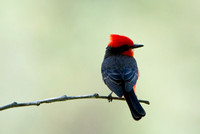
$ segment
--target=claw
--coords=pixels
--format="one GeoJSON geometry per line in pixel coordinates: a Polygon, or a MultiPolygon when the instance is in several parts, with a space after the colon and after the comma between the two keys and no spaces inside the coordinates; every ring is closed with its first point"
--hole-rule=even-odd
{"type": "Polygon", "coordinates": [[[108,102],[112,102],[112,93],[114,92],[111,92],[108,96],[108,102]]]}

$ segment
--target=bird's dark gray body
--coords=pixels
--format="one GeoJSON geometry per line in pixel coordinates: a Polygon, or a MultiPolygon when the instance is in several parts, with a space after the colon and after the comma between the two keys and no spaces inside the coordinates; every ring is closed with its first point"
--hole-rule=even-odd
{"type": "Polygon", "coordinates": [[[138,70],[136,60],[132,57],[124,55],[120,55],[120,54],[118,55],[111,55],[105,58],[102,64],[102,68],[101,68],[103,79],[105,83],[114,93],[120,97],[122,97],[123,93],[121,83],[123,80],[125,83],[125,89],[128,93],[129,92],[134,89],[133,88],[133,87],[136,83],[138,78],[138,70]]]}

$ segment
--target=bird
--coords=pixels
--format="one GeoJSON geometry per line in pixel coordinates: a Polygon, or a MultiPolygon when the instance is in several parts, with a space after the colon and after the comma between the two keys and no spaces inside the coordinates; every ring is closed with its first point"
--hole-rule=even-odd
{"type": "Polygon", "coordinates": [[[101,66],[101,70],[103,81],[112,92],[110,93],[108,97],[112,98],[112,96],[111,96],[113,92],[119,97],[124,97],[128,105],[132,115],[133,119],[137,121],[139,120],[147,114],[139,102],[137,97],[135,91],[136,84],[139,76],[139,72],[138,70],[137,63],[134,57],[134,53],[133,49],[141,47],[143,47],[143,45],[139,44],[134,44],[134,42],[129,38],[125,36],[117,34],[111,34],[110,37],[110,41],[107,46],[106,49],[105,55],[101,66]]]}

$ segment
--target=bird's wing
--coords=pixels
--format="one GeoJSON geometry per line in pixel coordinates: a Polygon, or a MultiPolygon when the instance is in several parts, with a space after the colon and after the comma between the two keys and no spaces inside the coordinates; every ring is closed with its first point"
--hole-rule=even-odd
{"type": "Polygon", "coordinates": [[[121,85],[122,83],[122,76],[119,70],[105,70],[103,72],[102,71],[103,79],[105,83],[117,96],[122,97],[123,93],[121,85]]]}
{"type": "Polygon", "coordinates": [[[123,76],[122,74],[123,78],[123,79],[125,82],[125,89],[127,92],[131,92],[129,91],[133,90],[133,86],[136,84],[138,77],[138,69],[134,68],[125,68],[123,71],[123,76]]]}

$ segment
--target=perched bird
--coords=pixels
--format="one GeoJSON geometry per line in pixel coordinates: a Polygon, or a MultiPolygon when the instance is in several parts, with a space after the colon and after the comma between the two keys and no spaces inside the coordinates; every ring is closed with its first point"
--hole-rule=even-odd
{"type": "Polygon", "coordinates": [[[111,34],[110,37],[110,42],[107,47],[101,69],[103,79],[105,83],[112,92],[111,91],[110,98],[113,91],[118,97],[120,97],[124,96],[125,99],[129,107],[133,117],[136,120],[140,120],[146,114],[144,110],[140,104],[135,93],[135,88],[139,73],[138,70],[137,64],[135,58],[133,57],[134,55],[133,49],[138,48],[143,46],[144,45],[134,44],[134,43],[131,39],[125,36],[115,34],[111,34]]]}

